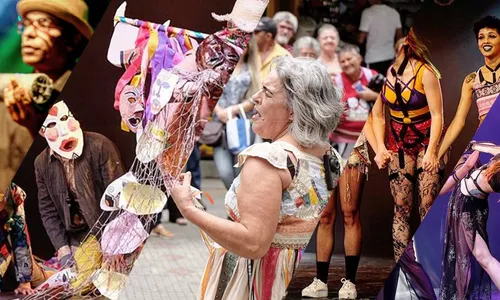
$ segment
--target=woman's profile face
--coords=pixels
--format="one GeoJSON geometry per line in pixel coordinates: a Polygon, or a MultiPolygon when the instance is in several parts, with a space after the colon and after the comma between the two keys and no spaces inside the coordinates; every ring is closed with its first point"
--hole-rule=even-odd
{"type": "Polygon", "coordinates": [[[288,126],[291,121],[291,112],[286,103],[286,91],[278,75],[274,69],[264,80],[262,88],[252,97],[256,104],[254,108],[256,112],[252,118],[253,122],[252,128],[256,134],[265,139],[269,139],[273,140],[279,136],[288,126]]]}
{"type": "Polygon", "coordinates": [[[500,36],[499,32],[495,29],[489,28],[484,28],[479,31],[478,36],[478,46],[480,51],[483,56],[488,58],[497,57],[500,55],[500,36]]]}

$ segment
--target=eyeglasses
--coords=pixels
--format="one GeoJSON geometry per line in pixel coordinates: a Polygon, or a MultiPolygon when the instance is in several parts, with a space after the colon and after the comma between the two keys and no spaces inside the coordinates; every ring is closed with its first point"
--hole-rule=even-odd
{"type": "Polygon", "coordinates": [[[35,20],[26,19],[22,19],[19,15],[18,18],[18,22],[17,26],[19,35],[20,34],[22,34],[26,28],[31,27],[29,26],[34,26],[34,28],[44,32],[46,32],[51,28],[56,28],[56,24],[53,19],[42,17],[35,20]]]}

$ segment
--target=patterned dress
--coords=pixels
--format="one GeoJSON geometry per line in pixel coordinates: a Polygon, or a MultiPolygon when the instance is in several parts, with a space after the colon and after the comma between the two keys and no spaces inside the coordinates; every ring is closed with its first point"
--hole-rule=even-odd
{"type": "MultiPolygon", "coordinates": [[[[296,172],[289,187],[283,191],[278,226],[270,248],[265,256],[257,260],[240,257],[228,251],[217,244],[202,232],[202,236],[209,250],[210,254],[200,288],[199,300],[230,300],[234,299],[265,300],[279,300],[284,298],[287,287],[300,260],[302,251],[307,245],[331,194],[327,187],[325,179],[325,172],[322,160],[301,151],[286,142],[257,143],[243,151],[239,156],[238,167],[242,167],[248,157],[258,157],[266,160],[277,169],[287,169],[287,152],[293,153],[297,160],[296,172]]],[[[239,175],[234,181],[225,198],[225,203],[228,214],[237,223],[240,219],[236,192],[240,184],[239,175]]],[[[333,158],[343,166],[342,159],[338,153],[334,152],[333,158]]],[[[337,170],[333,177],[336,186],[341,170],[337,170]]]]}

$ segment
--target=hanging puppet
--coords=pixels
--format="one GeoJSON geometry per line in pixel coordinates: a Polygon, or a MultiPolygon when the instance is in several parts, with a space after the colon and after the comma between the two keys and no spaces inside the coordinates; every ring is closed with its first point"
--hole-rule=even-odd
{"type": "MultiPolygon", "coordinates": [[[[75,264],[70,273],[63,276],[66,280],[59,287],[58,295],[76,295],[85,296],[102,295],[110,299],[116,299],[148,235],[149,229],[164,206],[172,187],[175,183],[221,94],[243,51],[267,5],[268,0],[255,0],[245,1],[237,0],[231,13],[223,16],[213,14],[214,19],[227,22],[227,27],[211,35],[173,27],[168,22],[162,25],[124,18],[125,3],[119,9],[120,15],[115,18],[117,23],[107,59],[115,65],[126,68],[116,87],[113,107],[119,111],[122,118],[122,129],[135,133],[137,138],[136,159],[129,172],[109,184],[100,200],[100,209],[114,214],[105,222],[97,222],[90,233],[73,254],[75,264]],[[147,78],[151,83],[150,90],[145,89],[147,78]],[[132,41],[129,37],[137,37],[132,41]]],[[[49,294],[47,289],[36,294],[33,298],[44,297],[49,294]]]]}

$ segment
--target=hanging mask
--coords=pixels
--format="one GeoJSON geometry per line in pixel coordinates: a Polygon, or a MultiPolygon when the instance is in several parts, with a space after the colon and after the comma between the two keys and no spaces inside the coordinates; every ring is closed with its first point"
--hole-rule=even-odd
{"type": "Polygon", "coordinates": [[[141,123],[144,115],[144,105],[141,91],[137,88],[133,86],[126,85],[120,95],[119,108],[122,119],[128,127],[132,132],[137,132],[137,129],[141,123]]]}
{"type": "Polygon", "coordinates": [[[64,158],[71,159],[78,157],[82,154],[84,142],[83,132],[78,121],[75,119],[65,103],[62,101],[53,105],[48,114],[42,126],[42,132],[47,141],[50,148],[56,153],[64,158]]]}
{"type": "Polygon", "coordinates": [[[231,74],[235,68],[239,60],[239,56],[236,50],[221,39],[215,35],[211,35],[202,41],[196,51],[196,62],[200,70],[208,69],[212,69],[216,71],[225,71],[231,74]]]}

